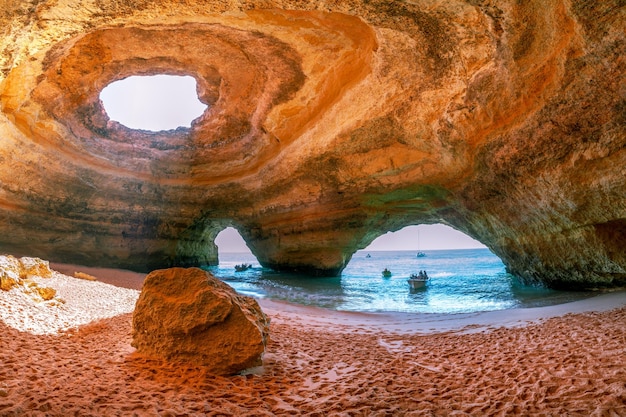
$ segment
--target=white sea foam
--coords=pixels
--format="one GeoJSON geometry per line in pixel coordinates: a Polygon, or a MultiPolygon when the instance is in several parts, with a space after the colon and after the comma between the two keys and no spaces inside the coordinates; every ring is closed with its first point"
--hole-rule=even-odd
{"type": "Polygon", "coordinates": [[[509,274],[501,260],[487,249],[426,251],[426,257],[416,257],[414,251],[360,251],[354,254],[349,264],[338,278],[314,278],[292,274],[281,274],[262,268],[251,254],[220,254],[220,266],[211,268],[212,272],[237,290],[266,298],[344,311],[433,313],[453,314],[552,305],[572,301],[594,295],[590,293],[556,291],[540,288],[522,286],[509,274]],[[431,279],[423,290],[412,291],[407,281],[410,275],[424,269],[431,279]],[[254,267],[244,272],[234,272],[234,266],[240,263],[250,263],[254,267]],[[385,267],[392,271],[391,278],[384,278],[381,273],[385,267]]]}

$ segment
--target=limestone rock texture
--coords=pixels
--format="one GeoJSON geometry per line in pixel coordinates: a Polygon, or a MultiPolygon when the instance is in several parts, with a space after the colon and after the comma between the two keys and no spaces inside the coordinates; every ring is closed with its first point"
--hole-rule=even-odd
{"type": "Polygon", "coordinates": [[[14,285],[23,284],[23,280],[27,280],[34,276],[45,278],[52,278],[52,271],[50,268],[49,262],[38,258],[24,257],[18,259],[11,255],[0,255],[0,289],[4,290],[8,290],[14,285]]]}
{"type": "Polygon", "coordinates": [[[148,271],[158,268],[215,264],[218,260],[214,239],[226,226],[236,227],[262,265],[281,270],[329,276],[340,274],[354,253],[380,235],[410,225],[444,223],[486,244],[521,279],[558,288],[618,287],[626,285],[626,85],[624,81],[626,12],[623,1],[543,0],[425,0],[403,1],[371,0],[240,0],[128,0],[8,0],[0,4],[0,250],[59,261],[148,271]],[[197,79],[199,99],[209,107],[189,128],[158,132],[133,130],[108,119],[98,95],[107,84],[131,75],[188,75],[197,79]]]}
{"type": "Polygon", "coordinates": [[[239,295],[230,287],[200,268],[170,268],[151,272],[146,278],[133,315],[133,344],[138,353],[167,360],[174,363],[191,363],[205,367],[212,373],[220,375],[230,375],[262,364],[262,359],[269,336],[269,321],[254,298],[239,295]]]}
{"type": "Polygon", "coordinates": [[[5,291],[11,291],[16,287],[24,293],[30,295],[35,301],[48,301],[53,299],[56,295],[56,289],[49,287],[43,287],[31,279],[34,277],[51,278],[53,274],[48,261],[37,258],[26,257],[18,258],[11,255],[0,255],[0,290],[5,291]]]}

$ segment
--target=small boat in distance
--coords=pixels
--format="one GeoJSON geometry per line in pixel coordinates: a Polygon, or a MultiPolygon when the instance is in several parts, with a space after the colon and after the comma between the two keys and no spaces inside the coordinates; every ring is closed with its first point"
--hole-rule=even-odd
{"type": "Polygon", "coordinates": [[[419,274],[411,274],[408,280],[407,281],[412,290],[415,290],[425,288],[427,282],[428,282],[429,278],[426,272],[427,271],[420,271],[419,274]]]}
{"type": "Polygon", "coordinates": [[[386,268],[382,271],[382,275],[384,278],[388,278],[391,277],[392,274],[391,271],[386,268]]]}
{"type": "Polygon", "coordinates": [[[234,267],[236,272],[243,272],[253,267],[251,266],[253,265],[244,263],[245,264],[239,264],[234,267]]]}
{"type": "Polygon", "coordinates": [[[417,253],[416,257],[424,257],[427,255],[422,251],[420,249],[420,243],[419,228],[417,231],[417,253]]]}

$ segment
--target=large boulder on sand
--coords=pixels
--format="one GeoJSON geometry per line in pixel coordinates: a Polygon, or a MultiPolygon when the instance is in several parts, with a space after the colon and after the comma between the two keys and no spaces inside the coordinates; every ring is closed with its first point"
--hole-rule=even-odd
{"type": "Polygon", "coordinates": [[[266,344],[269,338],[269,320],[254,299],[237,294],[232,288],[205,271],[197,268],[173,268],[153,271],[146,278],[133,315],[133,345],[140,354],[161,358],[171,362],[185,362],[205,366],[213,373],[223,375],[233,374],[248,368],[261,365],[266,344]]]}

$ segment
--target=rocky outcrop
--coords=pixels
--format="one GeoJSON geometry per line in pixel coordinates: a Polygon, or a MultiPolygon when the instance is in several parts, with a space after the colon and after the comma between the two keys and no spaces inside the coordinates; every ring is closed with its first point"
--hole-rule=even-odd
{"type": "Polygon", "coordinates": [[[527,281],[569,288],[626,285],[626,155],[624,69],[626,19],[620,2],[472,0],[394,2],[357,0],[348,2],[282,0],[268,1],[99,1],[86,6],[76,0],[4,2],[0,16],[0,249],[67,262],[121,267],[144,271],[156,268],[217,263],[214,238],[226,226],[236,226],[262,265],[318,275],[340,274],[354,252],[387,231],[422,223],[445,223],[481,241],[502,258],[510,271],[527,281]],[[129,75],[186,74],[197,79],[199,99],[209,107],[188,129],[153,133],[129,129],[109,120],[97,96],[106,85],[129,75]]]}
{"type": "Polygon", "coordinates": [[[2,256],[0,259],[0,290],[9,291],[15,286],[21,284],[24,276],[20,260],[12,256],[2,256]]]}
{"type": "Polygon", "coordinates": [[[34,277],[50,278],[53,274],[48,261],[37,258],[23,257],[19,259],[10,255],[0,255],[0,290],[9,291],[17,287],[24,293],[30,296],[37,301],[48,301],[53,299],[56,295],[56,289],[49,287],[43,287],[31,279],[34,277]]]}
{"type": "Polygon", "coordinates": [[[262,358],[269,335],[269,320],[264,314],[255,300],[249,297],[239,295],[230,287],[208,273],[198,268],[173,268],[153,271],[146,278],[133,315],[133,345],[140,354],[161,358],[171,362],[184,362],[203,366],[214,374],[229,375],[253,367],[262,365],[262,358]]]}

